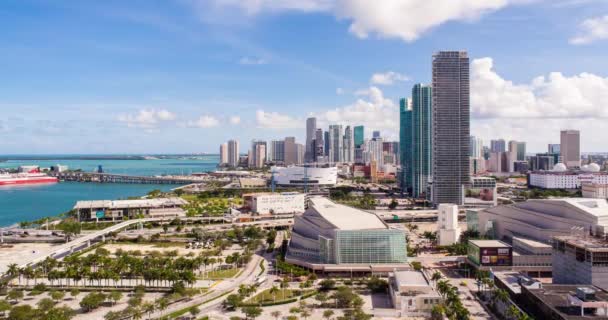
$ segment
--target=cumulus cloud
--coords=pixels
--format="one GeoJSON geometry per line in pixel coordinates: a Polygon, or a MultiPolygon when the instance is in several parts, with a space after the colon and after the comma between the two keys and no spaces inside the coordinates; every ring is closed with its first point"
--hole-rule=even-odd
{"type": "Polygon", "coordinates": [[[385,97],[383,93],[379,88],[373,86],[367,89],[358,91],[358,94],[363,97],[358,99],[353,103],[348,105],[323,112],[313,114],[321,125],[326,126],[330,124],[357,125],[363,125],[373,130],[382,130],[393,133],[398,130],[399,118],[397,105],[391,100],[385,97]]]}
{"type": "Polygon", "coordinates": [[[373,74],[370,80],[370,83],[378,85],[391,85],[395,83],[396,82],[400,82],[409,80],[409,78],[405,75],[392,71],[386,71],[388,72],[381,73],[377,73],[373,74]]]}
{"type": "Polygon", "coordinates": [[[494,71],[492,58],[475,59],[471,65],[471,109],[473,117],[484,118],[578,118],[608,117],[608,110],[605,106],[608,99],[608,79],[589,73],[583,73],[569,77],[555,71],[545,76],[536,77],[527,84],[516,84],[503,78],[494,71]]]}
{"type": "Polygon", "coordinates": [[[216,127],[220,125],[220,121],[215,117],[208,115],[205,115],[201,116],[197,119],[192,121],[189,121],[185,124],[189,127],[198,128],[211,128],[216,127]]]}
{"type": "Polygon", "coordinates": [[[260,65],[267,64],[267,61],[261,58],[249,57],[243,57],[239,60],[239,64],[244,65],[260,65]]]}
{"type": "Polygon", "coordinates": [[[579,35],[570,39],[569,42],[575,45],[582,45],[589,44],[596,41],[600,40],[604,40],[608,39],[608,15],[603,15],[605,16],[590,18],[585,20],[579,25],[580,30],[579,35]]]}
{"type": "Polygon", "coordinates": [[[274,13],[286,11],[313,12],[324,12],[332,14],[338,19],[350,21],[349,31],[358,37],[365,38],[372,34],[388,38],[399,38],[409,42],[415,40],[429,30],[446,22],[463,20],[470,21],[478,18],[487,13],[495,11],[515,2],[524,2],[525,0],[386,0],[379,1],[361,0],[211,0],[200,0],[195,2],[204,20],[213,20],[208,16],[223,10],[230,13],[235,9],[239,10],[249,17],[267,12],[274,13]]]}
{"type": "Polygon", "coordinates": [[[235,125],[237,125],[241,123],[241,118],[238,116],[231,116],[229,119],[230,124],[235,125]]]}
{"type": "Polygon", "coordinates": [[[302,128],[304,120],[300,119],[294,118],[293,117],[275,112],[266,112],[262,110],[256,110],[256,122],[258,128],[275,129],[287,129],[302,128]]]}
{"type": "Polygon", "coordinates": [[[137,127],[151,129],[157,127],[160,123],[175,120],[177,115],[167,110],[163,109],[140,109],[137,113],[133,114],[122,114],[117,117],[118,121],[126,123],[130,127],[137,127]]]}

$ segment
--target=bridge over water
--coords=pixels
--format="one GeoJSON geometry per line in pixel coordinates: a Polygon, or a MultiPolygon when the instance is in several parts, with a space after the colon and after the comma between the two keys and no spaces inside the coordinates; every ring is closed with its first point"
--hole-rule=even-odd
{"type": "Polygon", "coordinates": [[[167,176],[136,176],[106,173],[84,172],[61,172],[59,173],[52,173],[51,175],[63,181],[86,182],[109,183],[147,184],[187,184],[204,182],[202,180],[194,178],[167,176]]]}

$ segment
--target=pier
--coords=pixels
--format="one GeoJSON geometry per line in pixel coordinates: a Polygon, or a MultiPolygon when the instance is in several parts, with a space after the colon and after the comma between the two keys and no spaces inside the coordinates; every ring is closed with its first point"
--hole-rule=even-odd
{"type": "Polygon", "coordinates": [[[201,182],[201,180],[194,178],[173,177],[169,176],[166,177],[162,176],[136,176],[115,174],[88,172],[61,172],[59,173],[51,173],[51,176],[57,177],[60,181],[86,182],[109,183],[141,184],[188,184],[201,182]]]}

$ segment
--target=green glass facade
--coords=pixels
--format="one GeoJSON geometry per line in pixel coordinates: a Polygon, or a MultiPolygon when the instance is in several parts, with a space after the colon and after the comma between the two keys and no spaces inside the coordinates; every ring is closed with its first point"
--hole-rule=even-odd
{"type": "Polygon", "coordinates": [[[334,241],[335,247],[335,252],[334,261],[327,261],[328,263],[345,264],[364,264],[403,263],[407,263],[407,251],[404,232],[399,230],[392,230],[340,230],[336,231],[336,237],[334,241]]]}
{"type": "Polygon", "coordinates": [[[412,90],[412,143],[412,153],[411,157],[412,165],[412,196],[418,198],[429,198],[427,192],[428,182],[432,174],[432,87],[419,84],[415,84],[412,90]]]}
{"type": "Polygon", "coordinates": [[[410,193],[412,189],[412,151],[411,153],[412,145],[412,111],[409,106],[409,100],[403,97],[400,101],[400,140],[399,147],[401,167],[400,184],[403,191],[410,193]]]}
{"type": "Polygon", "coordinates": [[[355,148],[360,148],[364,143],[364,126],[355,126],[354,129],[354,142],[355,148]]]}

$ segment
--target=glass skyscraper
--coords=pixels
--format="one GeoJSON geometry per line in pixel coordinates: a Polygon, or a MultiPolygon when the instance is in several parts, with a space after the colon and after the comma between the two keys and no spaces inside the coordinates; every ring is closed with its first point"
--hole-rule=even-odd
{"type": "Polygon", "coordinates": [[[465,185],[469,184],[470,176],[469,151],[470,121],[469,58],[466,51],[442,51],[433,55],[432,70],[433,85],[432,92],[433,120],[432,128],[433,136],[433,147],[432,158],[433,164],[432,197],[434,204],[449,203],[461,205],[463,201],[463,190],[465,185]]]}
{"type": "Polygon", "coordinates": [[[412,147],[412,119],[411,100],[403,97],[400,101],[400,144],[399,148],[401,167],[400,184],[403,191],[410,193],[412,189],[412,147]]]}
{"type": "Polygon", "coordinates": [[[412,196],[418,198],[428,196],[427,192],[428,182],[432,175],[432,87],[427,85],[415,84],[412,90],[412,180],[412,196]]]}
{"type": "Polygon", "coordinates": [[[360,148],[364,143],[364,126],[355,126],[354,129],[354,140],[355,148],[360,148]]]}

